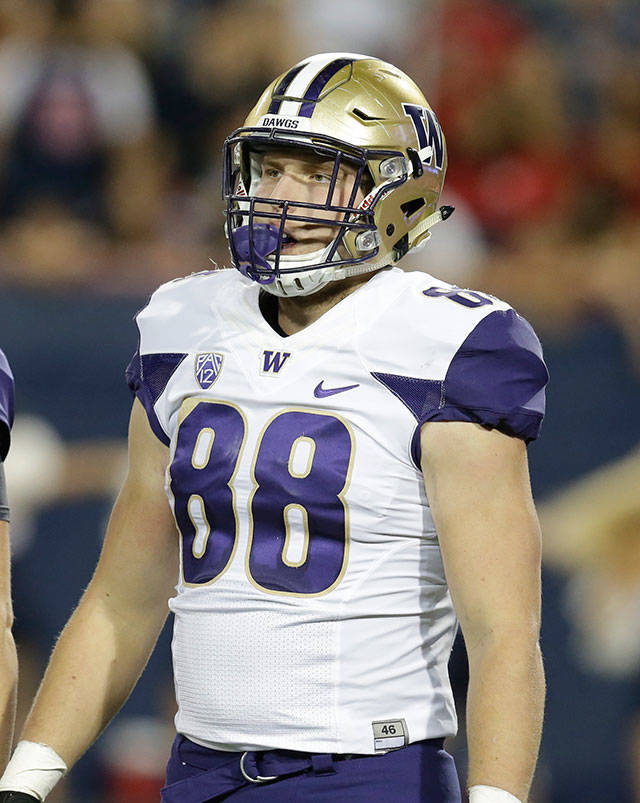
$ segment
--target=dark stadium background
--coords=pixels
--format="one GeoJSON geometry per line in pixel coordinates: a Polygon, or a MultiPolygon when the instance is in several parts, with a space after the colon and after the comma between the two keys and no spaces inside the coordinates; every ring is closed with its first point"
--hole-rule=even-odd
{"type": "MultiPolygon", "coordinates": [[[[366,52],[390,60],[415,78],[440,117],[448,142],[450,167],[443,202],[456,204],[457,213],[406,266],[504,297],[529,319],[541,337],[551,375],[543,437],[529,449],[533,483],[545,532],[543,647],[549,688],[545,733],[531,803],[601,803],[640,800],[640,237],[640,5],[630,0],[255,0],[207,2],[203,0],[0,0],[0,342],[15,369],[18,416],[8,470],[13,509],[15,628],[21,662],[21,721],[51,647],[94,567],[111,501],[120,479],[130,398],[122,374],[137,341],[131,317],[160,282],[227,261],[219,187],[221,141],[241,120],[269,80],[312,51],[366,52]]],[[[54,803],[144,803],[157,800],[172,733],[173,693],[166,633],[133,697],[90,753],[49,799],[54,803]]],[[[464,655],[458,647],[451,666],[458,702],[464,703],[464,655]]],[[[464,737],[451,744],[464,773],[464,737]]]]}

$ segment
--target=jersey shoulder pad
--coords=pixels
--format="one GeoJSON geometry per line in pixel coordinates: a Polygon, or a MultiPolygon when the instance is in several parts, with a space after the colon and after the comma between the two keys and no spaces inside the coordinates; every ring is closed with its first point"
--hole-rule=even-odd
{"type": "Polygon", "coordinates": [[[492,310],[476,323],[452,356],[443,381],[442,395],[437,409],[430,411],[425,420],[469,421],[519,437],[528,442],[538,437],[545,411],[545,388],[548,381],[548,373],[543,358],[541,344],[529,322],[510,307],[492,310]]]}
{"type": "Polygon", "coordinates": [[[146,306],[137,313],[136,320],[140,334],[141,346],[145,352],[161,352],[176,348],[177,344],[188,341],[194,330],[194,325],[200,317],[205,316],[210,319],[216,312],[216,299],[221,296],[227,298],[232,292],[232,287],[237,284],[236,276],[241,277],[236,270],[216,270],[193,274],[187,277],[170,281],[160,286],[151,296],[146,306]]]}
{"type": "Polygon", "coordinates": [[[487,293],[457,287],[420,272],[411,272],[401,279],[405,289],[370,333],[369,342],[374,345],[367,349],[368,364],[379,366],[371,372],[405,404],[420,424],[430,421],[469,421],[519,437],[528,442],[537,436],[544,415],[545,397],[544,390],[548,377],[539,340],[529,323],[507,303],[487,293]]]}
{"type": "Polygon", "coordinates": [[[148,303],[136,316],[139,338],[139,344],[126,370],[126,379],[132,394],[138,398],[145,408],[152,430],[163,443],[169,445],[169,439],[157,415],[156,404],[176,371],[191,350],[195,348],[202,330],[209,332],[216,327],[216,298],[222,298],[229,304],[238,288],[238,279],[242,278],[236,270],[214,270],[192,274],[184,278],[173,280],[162,285],[152,294],[148,303]]]}
{"type": "Polygon", "coordinates": [[[365,320],[362,333],[370,363],[377,365],[378,369],[418,378],[443,379],[452,357],[479,321],[495,310],[509,309],[509,305],[489,295],[456,287],[419,271],[404,272],[398,269],[390,274],[386,282],[379,285],[380,303],[368,305],[364,312],[365,320]]]}

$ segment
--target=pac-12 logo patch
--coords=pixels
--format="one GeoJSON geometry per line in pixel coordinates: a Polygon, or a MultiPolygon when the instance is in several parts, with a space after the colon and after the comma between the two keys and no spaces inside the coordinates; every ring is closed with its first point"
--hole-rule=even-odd
{"type": "Polygon", "coordinates": [[[208,389],[216,380],[221,370],[223,361],[223,355],[218,353],[211,352],[207,353],[197,353],[195,363],[195,373],[196,379],[201,388],[208,389]]]}

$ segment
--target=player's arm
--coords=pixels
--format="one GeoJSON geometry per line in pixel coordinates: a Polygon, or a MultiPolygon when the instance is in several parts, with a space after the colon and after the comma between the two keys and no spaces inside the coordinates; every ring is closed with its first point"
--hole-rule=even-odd
{"type": "Polygon", "coordinates": [[[467,647],[470,676],[467,707],[467,731],[469,750],[469,786],[484,785],[505,790],[522,801],[526,800],[538,753],[544,706],[544,675],[538,642],[540,621],[540,531],[531,495],[525,443],[517,438],[467,422],[435,422],[424,424],[421,434],[422,462],[426,490],[438,533],[447,578],[467,647]]]}
{"type": "Polygon", "coordinates": [[[11,427],[13,420],[13,400],[14,390],[12,373],[4,353],[0,349],[0,769],[3,769],[8,759],[12,741],[15,717],[18,674],[16,650],[12,634],[13,615],[11,598],[9,520],[9,507],[3,462],[9,450],[11,427]]]}
{"type": "MultiPolygon", "coordinates": [[[[4,769],[9,757],[12,742],[15,717],[18,670],[16,650],[12,634],[12,625],[13,619],[11,598],[9,528],[8,521],[1,520],[2,494],[0,490],[0,614],[1,618],[0,647],[0,769],[4,769]]],[[[0,474],[4,468],[0,460],[0,474]]],[[[0,476],[0,487],[3,482],[0,476]]]]}
{"type": "MultiPolygon", "coordinates": [[[[22,740],[49,745],[70,767],[79,759],[123,704],[136,682],[148,659],[167,615],[167,603],[176,581],[178,563],[176,530],[164,490],[164,474],[168,459],[168,449],[157,440],[150,428],[142,406],[135,400],[130,423],[128,473],[111,515],[101,556],[93,577],[78,606],[59,638],[22,735],[22,740]]],[[[6,778],[15,760],[15,755],[0,786],[8,789],[6,778]]]]}

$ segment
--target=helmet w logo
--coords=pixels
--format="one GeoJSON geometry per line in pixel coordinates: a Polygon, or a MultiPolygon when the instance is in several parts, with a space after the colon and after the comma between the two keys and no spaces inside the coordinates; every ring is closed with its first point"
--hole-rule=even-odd
{"type": "Polygon", "coordinates": [[[424,162],[439,169],[443,167],[444,155],[443,132],[433,110],[414,104],[403,103],[402,106],[406,116],[410,118],[416,133],[420,150],[431,147],[431,154],[424,162]]]}

